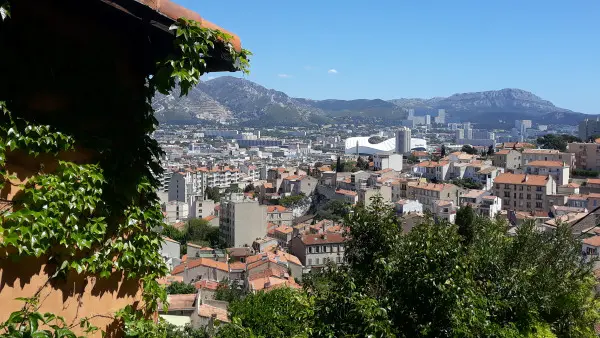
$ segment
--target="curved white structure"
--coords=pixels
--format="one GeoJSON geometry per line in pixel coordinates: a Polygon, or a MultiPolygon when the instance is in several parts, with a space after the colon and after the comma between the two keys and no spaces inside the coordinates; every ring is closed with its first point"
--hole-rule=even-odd
{"type": "MultiPolygon", "coordinates": [[[[369,143],[369,137],[352,137],[345,140],[345,153],[348,154],[357,154],[355,153],[370,155],[381,152],[394,152],[396,144],[396,138],[391,138],[379,143],[373,144],[369,143]]],[[[426,141],[423,139],[415,138],[411,138],[411,149],[420,148],[426,149],[427,147],[426,141]]]]}

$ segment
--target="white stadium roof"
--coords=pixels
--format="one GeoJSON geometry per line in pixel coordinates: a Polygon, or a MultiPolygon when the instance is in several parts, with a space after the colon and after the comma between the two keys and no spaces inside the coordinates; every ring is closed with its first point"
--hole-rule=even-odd
{"type": "MultiPolygon", "coordinates": [[[[358,149],[358,154],[366,154],[371,155],[376,153],[385,152],[395,151],[395,146],[396,138],[390,138],[379,143],[369,143],[370,137],[352,137],[345,140],[345,154],[356,154],[358,149]]],[[[426,140],[418,138],[411,138],[411,149],[420,148],[427,148],[426,140]]]]}

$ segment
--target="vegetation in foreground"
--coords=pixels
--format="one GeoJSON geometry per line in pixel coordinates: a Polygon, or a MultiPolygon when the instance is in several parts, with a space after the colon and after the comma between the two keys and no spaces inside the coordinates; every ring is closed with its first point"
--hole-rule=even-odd
{"type": "Polygon", "coordinates": [[[554,232],[538,233],[532,224],[523,225],[512,238],[507,235],[505,222],[461,214],[461,225],[435,224],[430,219],[407,234],[399,234],[398,222],[391,207],[377,199],[368,207],[359,209],[346,217],[350,238],[346,252],[348,265],[337,267],[332,265],[324,271],[306,276],[304,290],[279,289],[266,293],[258,293],[233,302],[230,307],[232,323],[221,325],[218,337],[556,337],[595,337],[594,324],[599,321],[598,304],[594,291],[595,281],[591,264],[582,261],[580,243],[572,237],[568,228],[560,227],[554,232]]]}

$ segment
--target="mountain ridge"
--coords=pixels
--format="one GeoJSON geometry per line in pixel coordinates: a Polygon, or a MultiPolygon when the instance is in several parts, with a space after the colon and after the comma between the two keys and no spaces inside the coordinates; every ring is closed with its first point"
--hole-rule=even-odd
{"type": "Polygon", "coordinates": [[[414,109],[417,115],[431,114],[435,116],[438,109],[445,109],[448,116],[456,120],[468,120],[476,123],[481,122],[490,123],[490,114],[497,118],[497,112],[507,116],[540,121],[547,123],[572,123],[576,120],[582,120],[587,115],[563,108],[557,107],[551,102],[523,89],[507,88],[497,90],[461,93],[457,93],[447,97],[419,98],[402,98],[389,100],[377,99],[362,99],[346,100],[332,99],[318,100],[292,97],[281,91],[270,89],[246,79],[228,76],[223,76],[197,84],[186,98],[158,95],[152,106],[157,110],[157,119],[162,122],[189,118],[190,123],[204,120],[223,121],[231,121],[253,126],[304,126],[330,123],[340,119],[352,123],[368,123],[397,124],[406,118],[408,109],[414,109]]]}

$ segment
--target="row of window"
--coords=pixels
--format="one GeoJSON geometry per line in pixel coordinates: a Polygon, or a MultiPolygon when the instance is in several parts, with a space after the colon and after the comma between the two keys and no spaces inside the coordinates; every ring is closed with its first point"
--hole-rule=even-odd
{"type": "MultiPolygon", "coordinates": [[[[504,197],[506,198],[510,198],[510,193],[509,191],[505,191],[504,193],[504,197]]],[[[536,194],[536,200],[542,200],[542,194],[536,194]]],[[[532,199],[532,195],[530,194],[526,194],[526,199],[528,200],[532,199]]],[[[519,193],[518,196],[519,199],[523,199],[524,195],[523,193],[519,193]]],[[[517,193],[513,193],[513,198],[517,199],[517,193]]]]}
{"type": "MultiPolygon", "coordinates": [[[[525,186],[523,185],[519,185],[517,188],[517,185],[512,185],[512,190],[516,190],[523,191],[525,186]]],[[[536,188],[535,186],[535,191],[543,191],[543,187],[541,186],[537,186],[536,188]]],[[[505,184],[503,185],[504,189],[511,189],[511,185],[507,184],[505,184]]],[[[496,184],[495,187],[497,189],[501,189],[502,184],[496,184]]],[[[528,191],[532,191],[532,187],[531,186],[527,186],[526,189],[528,191]]]]}
{"type": "Polygon", "coordinates": [[[308,253],[320,253],[344,251],[344,249],[342,245],[325,245],[321,246],[309,246],[308,249],[308,253]]]}
{"type": "MultiPolygon", "coordinates": [[[[530,202],[529,201],[525,202],[521,200],[522,201],[518,201],[518,206],[521,207],[525,206],[526,209],[531,209],[533,204],[530,202]]],[[[538,209],[542,209],[543,207],[543,203],[541,202],[535,202],[535,208],[538,209]]],[[[511,204],[509,200],[507,199],[503,201],[503,204],[506,206],[510,206],[511,204]]],[[[517,202],[516,200],[512,202],[513,207],[517,207],[517,202]]]]}
{"type": "MultiPolygon", "coordinates": [[[[323,258],[322,263],[325,264],[326,264],[334,261],[330,258],[323,258]]],[[[337,256],[339,257],[335,257],[335,261],[338,265],[339,264],[343,261],[342,258],[342,257],[337,256]]],[[[309,258],[307,262],[308,267],[309,266],[312,266],[313,264],[313,260],[309,258]]],[[[321,262],[319,258],[315,258],[315,263],[314,265],[320,265],[320,261],[321,262]]],[[[345,259],[344,260],[345,262],[345,259]]]]}

